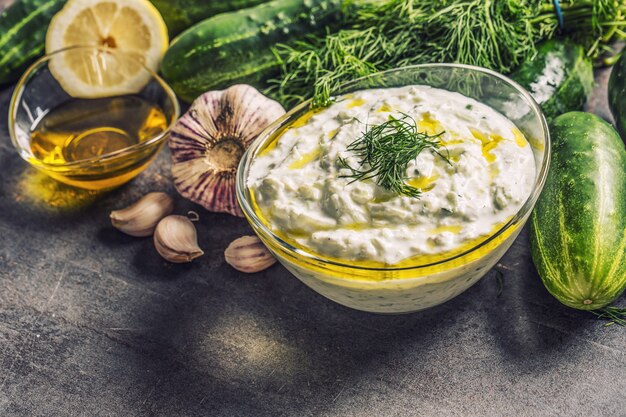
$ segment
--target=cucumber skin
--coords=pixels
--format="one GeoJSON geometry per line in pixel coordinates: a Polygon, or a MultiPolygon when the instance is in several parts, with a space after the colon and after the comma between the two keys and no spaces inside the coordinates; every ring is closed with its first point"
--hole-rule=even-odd
{"type": "Polygon", "coordinates": [[[27,67],[43,54],[47,28],[54,14],[64,6],[67,0],[16,0],[12,5],[4,9],[0,17],[0,84],[8,83],[17,79],[27,67]]]}
{"type": "Polygon", "coordinates": [[[546,288],[563,304],[580,310],[594,310],[609,304],[621,294],[626,286],[626,151],[618,134],[610,124],[590,113],[570,112],[555,118],[551,124],[552,150],[551,166],[544,189],[531,216],[530,237],[532,258],[546,288]]]}
{"type": "Polygon", "coordinates": [[[608,86],[608,97],[610,110],[615,120],[615,124],[622,137],[622,140],[626,141],[626,53],[623,53],[613,67],[610,76],[608,86]]]}
{"type": "Polygon", "coordinates": [[[174,36],[198,22],[205,19],[218,14],[251,7],[269,1],[267,0],[166,0],[151,0],[151,3],[158,9],[166,23],[170,37],[174,36]]]}
{"type": "Polygon", "coordinates": [[[181,99],[190,102],[204,92],[240,83],[249,84],[259,87],[273,74],[279,70],[281,62],[272,51],[272,47],[279,43],[287,43],[311,33],[318,33],[325,30],[328,24],[332,24],[341,18],[342,0],[275,0],[255,7],[218,15],[203,21],[185,31],[174,40],[165,55],[161,64],[161,73],[181,99]]]}
{"type": "Polygon", "coordinates": [[[583,47],[568,40],[559,40],[554,39],[543,42],[538,46],[536,56],[532,59],[525,61],[510,77],[516,81],[529,91],[541,107],[545,116],[548,121],[564,113],[582,109],[594,86],[593,66],[591,60],[586,57],[583,47]]]}

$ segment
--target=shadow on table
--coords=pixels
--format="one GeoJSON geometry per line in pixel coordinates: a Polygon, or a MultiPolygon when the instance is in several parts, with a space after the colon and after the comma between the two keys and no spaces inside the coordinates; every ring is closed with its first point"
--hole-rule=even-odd
{"type": "MultiPolygon", "coordinates": [[[[479,283],[455,299],[433,309],[408,315],[386,316],[355,311],[328,301],[305,286],[279,265],[256,275],[240,274],[219,260],[201,264],[200,269],[176,281],[181,291],[178,297],[163,302],[160,313],[142,338],[146,351],[139,363],[128,364],[136,370],[120,369],[126,374],[141,376],[147,368],[158,378],[154,392],[146,406],[148,412],[176,413],[171,404],[177,404],[178,412],[188,415],[281,415],[318,415],[332,409],[343,392],[348,398],[356,385],[356,392],[430,388],[417,387],[417,382],[434,383],[439,390],[455,375],[467,374],[472,366],[481,366],[480,358],[486,358],[511,377],[549,373],[564,360],[575,360],[574,337],[582,328],[597,324],[564,308],[546,292],[528,258],[526,243],[514,258],[521,257],[513,275],[506,278],[504,293],[499,297],[493,270],[479,283]]],[[[212,244],[213,236],[204,232],[201,246],[207,249],[207,260],[218,259],[229,236],[218,236],[212,244]]],[[[135,267],[148,268],[152,261],[147,253],[136,254],[135,267]]],[[[159,280],[174,272],[144,271],[159,280]]],[[[207,217],[205,226],[209,227],[217,218],[207,217]]],[[[490,369],[479,369],[480,375],[489,375],[490,369]]],[[[174,270],[186,272],[183,266],[174,266],[174,270]]]]}
{"type": "Polygon", "coordinates": [[[147,408],[166,412],[172,402],[181,405],[185,415],[276,415],[276,410],[285,410],[285,414],[294,415],[309,414],[315,411],[305,397],[315,397],[313,408],[333,399],[347,378],[354,378],[370,369],[373,362],[386,361],[400,350],[419,350],[432,340],[435,333],[444,333],[456,323],[457,307],[449,304],[422,313],[399,316],[381,316],[351,310],[326,300],[304,286],[279,265],[257,275],[243,275],[224,265],[205,273],[205,284],[187,285],[178,298],[163,303],[162,309],[141,341],[146,351],[134,370],[126,368],[118,370],[125,375],[145,375],[145,369],[151,369],[165,385],[157,388],[147,408]]]}
{"type": "MultiPolygon", "coordinates": [[[[174,370],[158,362],[150,363],[169,383],[162,398],[154,398],[153,406],[156,410],[175,399],[189,415],[202,415],[210,411],[212,415],[276,415],[276,410],[282,410],[285,415],[314,415],[327,408],[350,383],[376,384],[376,372],[393,371],[390,383],[395,386],[402,383],[409,374],[436,375],[443,367],[453,367],[455,341],[462,343],[477,325],[465,319],[473,310],[481,308],[479,319],[485,315],[485,326],[496,332],[496,347],[486,341],[483,348],[500,350],[506,361],[516,362],[521,366],[537,353],[557,347],[557,341],[549,340],[547,346],[538,339],[513,347],[522,336],[510,328],[521,323],[511,323],[511,310],[503,311],[495,303],[484,309],[478,301],[488,293],[493,296],[492,282],[473,287],[464,294],[443,305],[423,312],[406,315],[387,316],[358,312],[328,301],[303,285],[279,265],[258,276],[243,276],[224,266],[207,275],[207,285],[195,287],[177,303],[162,306],[168,321],[151,329],[151,337],[162,340],[165,333],[174,345],[152,352],[152,357],[179,364],[174,370]],[[412,362],[401,365],[408,356],[412,362]]],[[[523,337],[533,337],[532,329],[524,332],[523,337]]]]}
{"type": "MultiPolygon", "coordinates": [[[[579,350],[574,348],[582,334],[592,326],[602,326],[597,320],[593,320],[590,313],[574,310],[563,305],[546,291],[526,249],[525,260],[517,264],[515,272],[511,278],[506,280],[507,289],[504,293],[501,302],[496,304],[485,318],[488,322],[495,341],[495,348],[512,372],[522,374],[535,373],[541,375],[552,371],[562,365],[563,360],[575,361],[579,350]]],[[[527,241],[527,237],[523,235],[522,240],[527,241]]]]}

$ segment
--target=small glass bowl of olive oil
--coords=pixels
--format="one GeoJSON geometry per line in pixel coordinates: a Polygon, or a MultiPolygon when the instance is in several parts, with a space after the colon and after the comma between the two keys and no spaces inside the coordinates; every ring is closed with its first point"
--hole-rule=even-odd
{"type": "Polygon", "coordinates": [[[112,189],[127,182],[143,171],[159,152],[168,136],[171,127],[179,114],[179,106],[173,91],[159,76],[143,65],[137,57],[123,52],[101,47],[74,47],[52,53],[40,59],[25,72],[14,91],[9,110],[9,130],[12,142],[22,157],[33,166],[57,180],[76,187],[92,190],[112,189]],[[82,89],[78,94],[72,84],[72,78],[55,76],[55,65],[63,64],[65,59],[80,70],[75,74],[82,89]],[[123,78],[128,70],[133,72],[132,79],[125,85],[123,78]],[[85,94],[85,84],[90,87],[85,94]],[[119,85],[111,88],[111,83],[119,85]]]}

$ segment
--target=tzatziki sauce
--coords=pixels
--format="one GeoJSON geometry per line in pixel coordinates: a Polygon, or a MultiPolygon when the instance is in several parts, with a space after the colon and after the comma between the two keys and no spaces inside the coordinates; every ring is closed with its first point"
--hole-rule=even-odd
{"type": "Polygon", "coordinates": [[[419,257],[453,253],[492,235],[518,212],[532,191],[536,173],[535,161],[530,144],[514,123],[487,105],[457,93],[426,86],[362,90],[339,97],[330,107],[303,115],[258,151],[251,164],[247,182],[254,200],[254,210],[272,231],[305,251],[326,257],[353,262],[370,261],[393,265],[408,259],[419,261],[419,257]],[[429,149],[423,151],[407,166],[406,183],[423,191],[417,199],[383,189],[374,179],[356,180],[349,177],[350,171],[338,161],[342,158],[352,167],[359,166],[360,159],[347,148],[371,126],[383,123],[391,117],[411,116],[417,123],[418,131],[433,135],[441,133],[439,153],[429,149]]]}

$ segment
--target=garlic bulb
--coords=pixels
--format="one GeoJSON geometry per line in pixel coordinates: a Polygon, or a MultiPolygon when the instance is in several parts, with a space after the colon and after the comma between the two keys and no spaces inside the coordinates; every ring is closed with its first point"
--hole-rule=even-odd
{"type": "Polygon", "coordinates": [[[170,215],[161,220],[158,224],[154,233],[154,244],[157,251],[165,260],[175,263],[182,263],[189,262],[205,253],[198,247],[196,229],[192,222],[186,217],[178,215],[170,215]]]}
{"type": "Polygon", "coordinates": [[[170,134],[169,145],[172,156],[172,171],[176,188],[182,196],[214,212],[224,212],[239,216],[244,216],[236,200],[235,185],[237,167],[244,152],[265,127],[283,115],[285,111],[280,104],[264,96],[250,85],[235,85],[222,91],[210,91],[197,98],[186,113],[177,121],[170,134]]]}
{"type": "Polygon", "coordinates": [[[124,209],[116,210],[111,212],[110,217],[113,226],[119,230],[131,236],[140,237],[148,236],[152,235],[159,221],[173,211],[174,203],[171,197],[162,192],[152,192],[147,194],[130,206],[124,209]]]}
{"type": "Polygon", "coordinates": [[[255,273],[266,269],[276,263],[276,259],[257,236],[243,236],[230,243],[224,253],[226,262],[239,271],[247,273],[255,273]]]}

